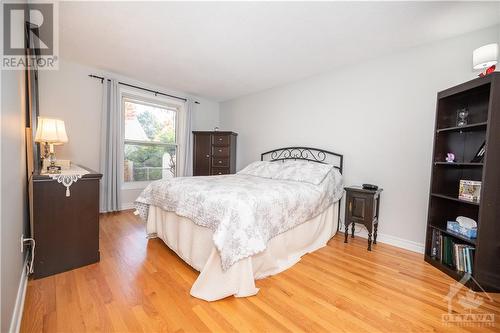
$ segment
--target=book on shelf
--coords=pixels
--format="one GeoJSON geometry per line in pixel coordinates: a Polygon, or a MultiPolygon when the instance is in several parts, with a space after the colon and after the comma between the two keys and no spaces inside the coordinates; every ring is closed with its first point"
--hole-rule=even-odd
{"type": "Polygon", "coordinates": [[[431,242],[431,257],[436,258],[440,258],[440,243],[441,239],[440,238],[440,234],[438,230],[434,229],[432,229],[431,242]]]}
{"type": "Polygon", "coordinates": [[[483,161],[485,153],[486,153],[486,141],[484,141],[478,150],[474,157],[471,161],[471,163],[479,163],[483,161]]]}
{"type": "Polygon", "coordinates": [[[431,257],[439,261],[443,264],[453,268],[457,271],[472,274],[474,258],[475,247],[471,245],[461,243],[452,237],[447,235],[436,229],[433,228],[431,238],[431,257]]]}

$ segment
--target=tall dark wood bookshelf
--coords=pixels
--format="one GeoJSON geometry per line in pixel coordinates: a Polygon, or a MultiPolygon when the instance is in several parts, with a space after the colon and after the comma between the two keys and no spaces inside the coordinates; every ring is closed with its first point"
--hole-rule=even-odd
{"type": "Polygon", "coordinates": [[[438,232],[460,244],[465,244],[475,248],[473,259],[472,274],[473,279],[468,280],[467,285],[475,290],[480,290],[478,284],[487,291],[500,291],[500,73],[495,72],[489,76],[478,78],[438,93],[435,127],[432,169],[425,250],[425,261],[457,280],[461,280],[465,273],[457,270],[455,266],[444,264],[438,257],[432,256],[433,234],[438,232]],[[478,222],[477,239],[472,239],[447,231],[447,221],[454,221],[457,216],[466,216],[478,222]],[[459,199],[459,183],[462,179],[482,182],[480,198],[479,202],[471,202],[459,199]],[[466,126],[457,126],[457,110],[467,108],[469,113],[466,126]],[[484,141],[486,144],[486,153],[482,161],[471,162],[484,141]],[[452,152],[456,155],[455,164],[444,161],[448,152],[452,152]]]}

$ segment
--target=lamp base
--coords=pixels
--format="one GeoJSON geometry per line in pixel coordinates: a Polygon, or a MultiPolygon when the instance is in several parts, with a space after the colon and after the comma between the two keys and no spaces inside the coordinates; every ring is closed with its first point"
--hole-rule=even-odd
{"type": "Polygon", "coordinates": [[[496,68],[496,65],[493,65],[491,66],[483,72],[482,72],[477,76],[481,77],[484,77],[494,72],[496,68]]]}

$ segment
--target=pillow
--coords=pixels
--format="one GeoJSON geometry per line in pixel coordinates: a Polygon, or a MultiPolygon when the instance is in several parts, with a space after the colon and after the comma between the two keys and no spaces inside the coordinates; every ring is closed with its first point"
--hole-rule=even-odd
{"type": "Polygon", "coordinates": [[[280,169],[280,163],[276,162],[262,161],[253,162],[243,169],[236,174],[238,174],[255,176],[265,178],[273,178],[280,169]]]}
{"type": "Polygon", "coordinates": [[[333,169],[333,165],[319,163],[315,162],[299,161],[288,161],[282,164],[279,171],[272,177],[273,179],[295,181],[309,183],[315,185],[319,185],[325,178],[329,172],[333,169]]]}

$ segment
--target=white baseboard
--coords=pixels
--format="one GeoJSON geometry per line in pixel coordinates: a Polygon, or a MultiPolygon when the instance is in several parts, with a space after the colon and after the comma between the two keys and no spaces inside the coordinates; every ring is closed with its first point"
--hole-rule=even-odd
{"type": "Polygon", "coordinates": [[[11,333],[18,333],[20,330],[21,322],[23,314],[25,297],[27,288],[28,276],[26,266],[27,268],[27,255],[23,264],[23,268],[19,284],[16,300],[11,320],[9,331],[11,333]]]}
{"type": "MultiPolygon", "coordinates": [[[[419,253],[423,254],[425,248],[424,244],[408,240],[394,236],[380,233],[378,233],[377,238],[377,243],[382,243],[394,246],[405,249],[410,251],[419,253]]],[[[366,229],[359,230],[360,226],[357,225],[355,233],[355,237],[361,237],[367,239],[368,235],[366,229]]]]}
{"type": "Polygon", "coordinates": [[[121,210],[126,210],[135,209],[134,203],[133,202],[131,203],[122,203],[121,208],[121,210]]]}

